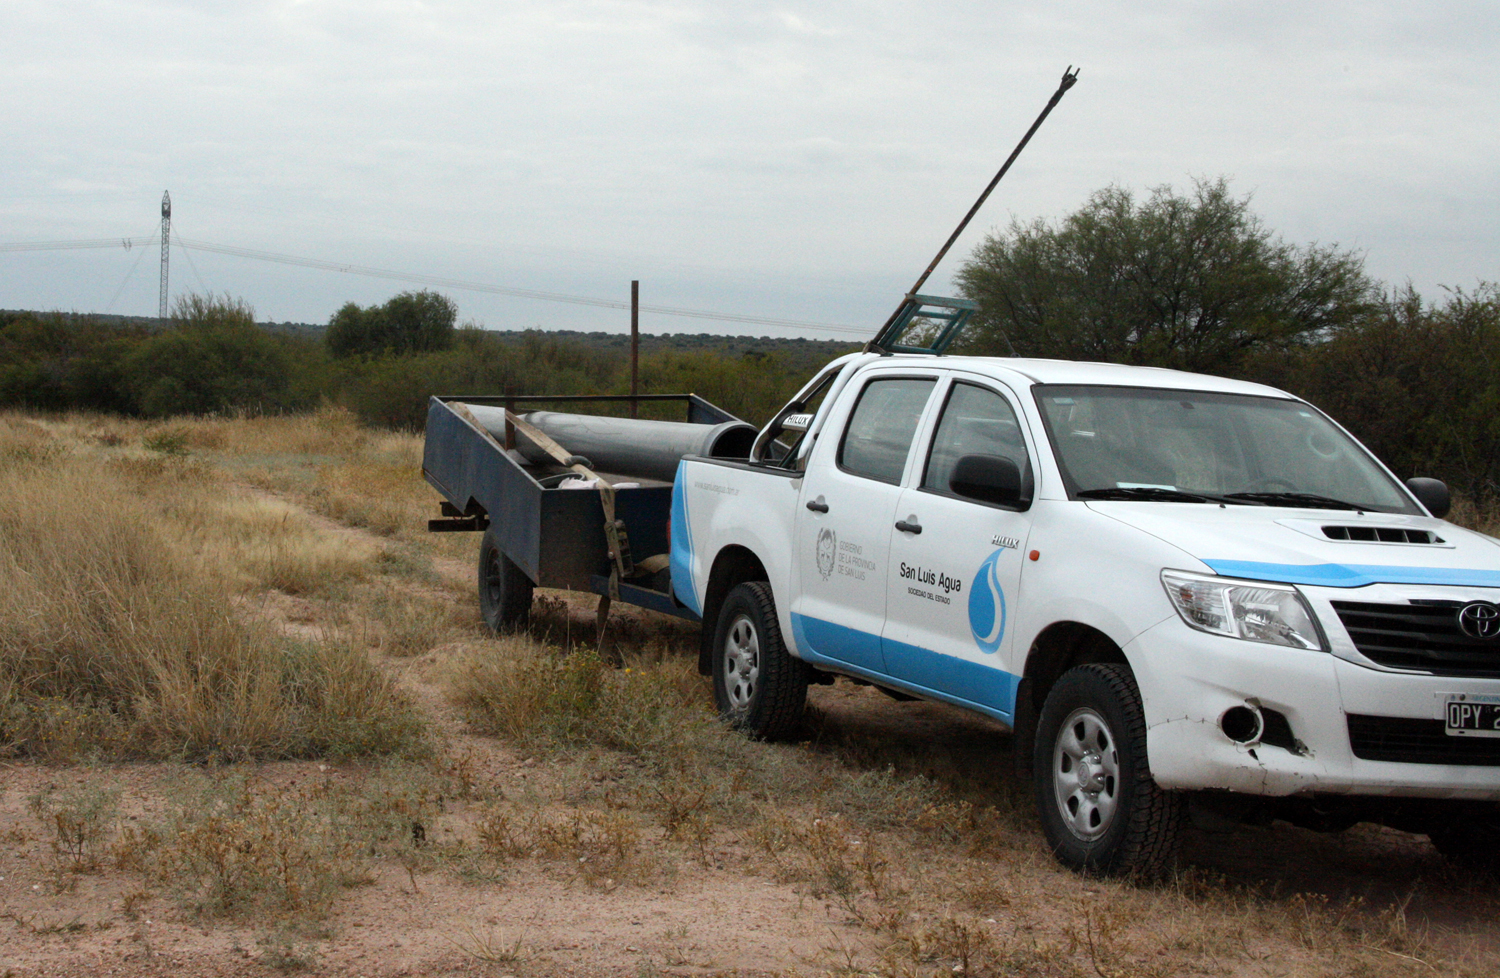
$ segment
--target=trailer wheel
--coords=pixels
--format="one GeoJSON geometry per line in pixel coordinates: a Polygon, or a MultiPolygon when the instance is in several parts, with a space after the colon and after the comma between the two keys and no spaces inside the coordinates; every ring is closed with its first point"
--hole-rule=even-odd
{"type": "Polygon", "coordinates": [[[804,709],[809,678],[806,665],[791,655],[784,644],[770,586],[766,582],[757,581],[738,584],[726,596],[717,623],[712,653],[715,700],[721,717],[733,726],[759,739],[773,740],[788,737],[797,730],[804,709]]]}
{"type": "Polygon", "coordinates": [[[1058,860],[1078,872],[1110,876],[1156,876],[1168,868],[1175,854],[1184,811],[1180,795],[1159,789],[1149,771],[1146,753],[1146,730],[1138,688],[1127,666],[1112,663],[1080,665],[1063,674],[1050,691],[1039,717],[1034,758],[1036,800],[1046,840],[1058,860]]]}
{"type": "Polygon", "coordinates": [[[481,544],[478,568],[478,594],[483,620],[492,632],[499,633],[525,621],[529,613],[533,595],[533,583],[516,564],[507,557],[501,548],[492,528],[485,531],[481,544]]]}

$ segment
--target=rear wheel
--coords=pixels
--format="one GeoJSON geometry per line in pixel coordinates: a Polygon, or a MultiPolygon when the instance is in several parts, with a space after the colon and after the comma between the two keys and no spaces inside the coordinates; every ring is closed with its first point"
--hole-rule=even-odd
{"type": "Polygon", "coordinates": [[[1038,808],[1046,840],[1059,861],[1080,872],[1103,875],[1157,875],[1169,867],[1176,852],[1183,811],[1180,795],[1160,789],[1150,774],[1146,754],[1146,732],[1139,693],[1128,667],[1119,664],[1088,664],[1065,672],[1049,693],[1039,719],[1033,759],[1038,808]]]}
{"type": "Polygon", "coordinates": [[[496,634],[526,621],[532,601],[534,584],[515,563],[504,554],[492,529],[486,529],[481,543],[478,570],[478,591],[481,611],[485,624],[496,634]]]}
{"type": "Polygon", "coordinates": [[[757,738],[782,739],[797,731],[805,704],[809,677],[806,665],[791,655],[784,644],[769,583],[756,581],[739,584],[727,594],[717,622],[712,657],[715,697],[720,716],[736,727],[757,738]]]}

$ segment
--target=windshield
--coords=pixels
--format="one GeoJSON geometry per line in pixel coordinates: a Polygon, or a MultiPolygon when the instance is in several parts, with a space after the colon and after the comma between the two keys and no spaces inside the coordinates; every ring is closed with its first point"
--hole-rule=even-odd
{"type": "Polygon", "coordinates": [[[1239,504],[1304,505],[1416,514],[1420,512],[1371,457],[1319,412],[1304,403],[1288,399],[1188,391],[1116,387],[1040,385],[1033,389],[1072,498],[1122,498],[1173,501],[1220,501],[1239,504]]]}

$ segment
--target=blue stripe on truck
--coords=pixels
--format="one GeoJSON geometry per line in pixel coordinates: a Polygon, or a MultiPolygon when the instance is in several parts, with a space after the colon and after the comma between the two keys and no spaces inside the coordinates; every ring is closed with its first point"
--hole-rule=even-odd
{"type": "Polygon", "coordinates": [[[1008,723],[1012,718],[1020,677],[985,663],[942,653],[884,638],[883,645],[888,670],[899,673],[911,685],[935,692],[952,702],[977,708],[1008,723]]]}
{"type": "Polygon", "coordinates": [[[1231,560],[1205,559],[1204,563],[1220,575],[1284,583],[1343,588],[1357,588],[1379,583],[1394,584],[1422,584],[1481,587],[1500,587],[1500,571],[1472,569],[1389,565],[1351,565],[1329,564],[1300,565],[1231,560]]]}
{"type": "Polygon", "coordinates": [[[826,666],[839,672],[864,678],[881,685],[972,709],[1008,725],[1012,722],[1020,677],[990,665],[902,643],[794,612],[791,617],[799,655],[810,664],[826,666]],[[891,677],[888,667],[899,663],[901,679],[891,677]],[[837,653],[835,657],[819,649],[837,653]]]}
{"type": "Polygon", "coordinates": [[[795,612],[791,616],[796,644],[802,656],[812,662],[823,661],[853,665],[876,674],[883,672],[883,661],[880,636],[795,612]]]}
{"type": "Polygon", "coordinates": [[[670,516],[670,545],[669,564],[673,593],[680,602],[701,618],[702,611],[693,582],[693,546],[684,488],[685,483],[684,470],[686,463],[680,462],[673,486],[670,516]]]}

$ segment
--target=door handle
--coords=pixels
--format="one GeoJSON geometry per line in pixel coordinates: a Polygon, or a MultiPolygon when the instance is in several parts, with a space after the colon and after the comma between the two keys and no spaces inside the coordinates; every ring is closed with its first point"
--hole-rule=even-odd
{"type": "Polygon", "coordinates": [[[821,513],[827,513],[830,508],[821,494],[816,499],[810,500],[806,504],[806,508],[811,511],[821,513]]]}
{"type": "Polygon", "coordinates": [[[915,534],[921,534],[922,527],[913,513],[905,520],[898,521],[894,524],[896,529],[900,531],[915,534]]]}

